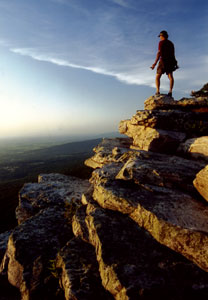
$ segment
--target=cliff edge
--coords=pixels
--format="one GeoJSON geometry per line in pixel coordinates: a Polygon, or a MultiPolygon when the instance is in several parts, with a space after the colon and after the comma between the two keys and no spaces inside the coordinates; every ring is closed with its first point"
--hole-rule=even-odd
{"type": "Polygon", "coordinates": [[[84,162],[94,170],[89,181],[57,174],[41,174],[38,179],[38,183],[26,183],[19,194],[19,205],[16,212],[19,225],[11,231],[0,235],[0,285],[6,292],[13,286],[12,295],[1,299],[21,299],[25,300],[46,299],[75,299],[79,300],[108,299],[134,300],[141,299],[160,299],[165,300],[192,299],[203,300],[208,298],[208,157],[208,96],[202,96],[182,99],[178,101],[164,95],[152,96],[145,101],[145,110],[139,110],[128,120],[120,121],[119,132],[128,136],[124,138],[105,139],[94,149],[95,155],[84,162]]]}

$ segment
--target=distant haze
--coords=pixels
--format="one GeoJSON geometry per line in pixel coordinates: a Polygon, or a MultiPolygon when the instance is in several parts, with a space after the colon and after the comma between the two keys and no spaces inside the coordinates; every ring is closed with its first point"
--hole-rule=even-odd
{"type": "Polygon", "coordinates": [[[68,143],[72,142],[83,141],[101,138],[109,138],[122,137],[126,137],[116,132],[110,132],[108,133],[103,133],[95,135],[75,135],[71,136],[67,135],[63,136],[44,136],[24,137],[14,137],[0,138],[0,149],[6,147],[10,146],[14,147],[28,145],[32,145],[37,144],[38,146],[43,145],[54,145],[68,143]]]}

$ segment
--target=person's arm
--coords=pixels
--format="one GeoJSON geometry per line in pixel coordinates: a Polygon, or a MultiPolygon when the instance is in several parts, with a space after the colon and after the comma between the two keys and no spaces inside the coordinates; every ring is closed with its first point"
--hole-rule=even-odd
{"type": "Polygon", "coordinates": [[[154,69],[161,56],[161,52],[162,44],[164,42],[160,41],[158,45],[158,50],[155,61],[151,67],[152,71],[154,69]]]}
{"type": "Polygon", "coordinates": [[[160,49],[157,53],[155,61],[151,67],[152,71],[154,69],[156,65],[160,58],[161,54],[160,53],[160,49]]]}

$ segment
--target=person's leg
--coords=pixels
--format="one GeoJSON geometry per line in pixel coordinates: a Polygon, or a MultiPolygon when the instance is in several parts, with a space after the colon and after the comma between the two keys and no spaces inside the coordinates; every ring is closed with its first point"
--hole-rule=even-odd
{"type": "Polygon", "coordinates": [[[155,79],[156,87],[156,93],[160,93],[160,79],[162,74],[158,74],[157,72],[156,77],[156,81],[155,79]]]}
{"type": "Polygon", "coordinates": [[[168,76],[168,77],[170,81],[170,88],[169,93],[172,94],[172,92],[174,84],[174,80],[173,73],[169,73],[168,76]]]}

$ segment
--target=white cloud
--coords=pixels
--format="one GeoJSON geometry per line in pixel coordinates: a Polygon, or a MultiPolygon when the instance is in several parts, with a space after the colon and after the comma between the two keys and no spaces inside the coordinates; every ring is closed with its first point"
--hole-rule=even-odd
{"type": "Polygon", "coordinates": [[[30,48],[13,48],[9,50],[14,53],[30,57],[36,60],[41,61],[52,63],[59,66],[69,67],[74,68],[86,70],[96,73],[100,74],[114,77],[118,80],[126,83],[127,84],[145,85],[149,86],[153,86],[151,82],[154,82],[154,76],[149,70],[149,63],[146,69],[145,64],[143,61],[143,65],[138,65],[134,67],[132,66],[125,66],[123,71],[121,70],[118,71],[116,66],[111,66],[111,70],[106,69],[105,67],[95,66],[86,66],[72,63],[66,60],[63,60],[49,55],[38,53],[36,49],[30,48]]]}
{"type": "MultiPolygon", "coordinates": [[[[64,59],[61,59],[56,56],[49,54],[42,53],[38,50],[33,48],[14,48],[9,49],[14,53],[30,57],[38,61],[48,62],[59,66],[80,69],[85,70],[99,74],[113,77],[119,81],[123,82],[127,84],[148,86],[155,88],[155,69],[153,72],[150,68],[151,62],[147,60],[144,60],[137,64],[128,64],[128,61],[124,64],[116,65],[108,64],[108,65],[104,62],[100,63],[100,65],[95,64],[87,65],[74,63],[64,59]]],[[[208,58],[204,56],[203,58],[199,58],[199,60],[204,62],[204,68],[200,68],[200,73],[195,65],[183,66],[174,74],[176,80],[175,89],[176,90],[189,94],[192,89],[196,89],[206,82],[206,78],[207,62],[208,58]]],[[[166,75],[164,75],[161,80],[161,90],[164,91],[169,88],[169,82],[166,75]]]]}

